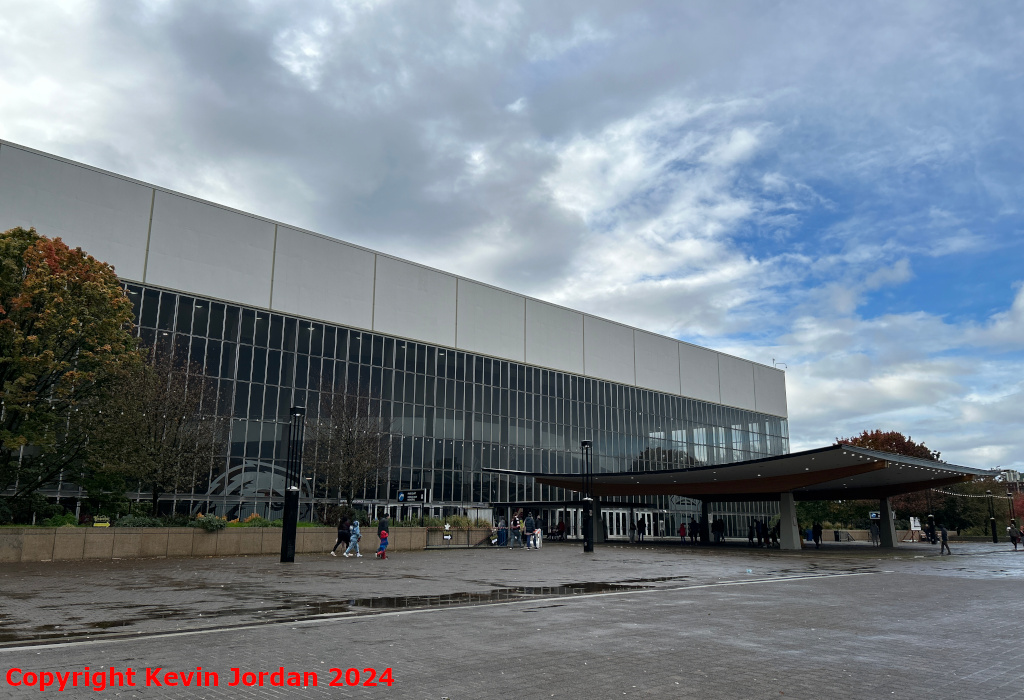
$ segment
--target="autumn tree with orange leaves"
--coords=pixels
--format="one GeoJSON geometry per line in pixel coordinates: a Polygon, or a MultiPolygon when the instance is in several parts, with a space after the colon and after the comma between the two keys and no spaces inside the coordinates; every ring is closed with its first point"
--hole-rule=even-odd
{"type": "Polygon", "coordinates": [[[132,308],[111,266],[63,242],[20,227],[0,233],[0,492],[7,491],[12,501],[31,496],[39,488],[53,482],[63,470],[83,462],[88,447],[90,419],[108,395],[116,370],[140,362],[131,330],[132,308]]]}

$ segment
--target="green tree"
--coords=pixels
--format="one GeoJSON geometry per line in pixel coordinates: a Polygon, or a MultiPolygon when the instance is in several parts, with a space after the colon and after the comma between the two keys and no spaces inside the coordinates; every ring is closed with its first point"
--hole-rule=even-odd
{"type": "Polygon", "coordinates": [[[213,459],[225,455],[228,421],[216,416],[214,384],[196,367],[179,367],[168,357],[158,354],[154,360],[125,368],[117,376],[114,396],[94,419],[95,441],[100,448],[93,455],[94,466],[124,477],[129,483],[138,482],[146,487],[152,497],[152,514],[156,516],[161,493],[188,491],[208,475],[213,459]]]}
{"type": "Polygon", "coordinates": [[[87,455],[91,416],[110,395],[111,379],[121,369],[139,363],[131,330],[132,308],[120,285],[112,267],[61,241],[40,235],[33,229],[15,228],[0,234],[0,490],[13,490],[12,501],[29,497],[42,486],[53,482],[63,470],[80,463],[87,455]]]}

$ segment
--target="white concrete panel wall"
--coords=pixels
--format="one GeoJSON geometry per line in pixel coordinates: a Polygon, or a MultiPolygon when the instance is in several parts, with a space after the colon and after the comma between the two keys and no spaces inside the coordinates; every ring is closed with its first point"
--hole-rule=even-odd
{"type": "Polygon", "coordinates": [[[673,339],[643,331],[638,330],[634,331],[635,354],[635,370],[637,386],[674,394],[680,394],[680,384],[679,342],[673,339]]]}
{"type": "Polygon", "coordinates": [[[34,226],[44,235],[57,236],[107,262],[125,279],[412,339],[780,416],[787,416],[785,376],[783,372],[450,275],[139,183],[85,166],[4,143],[0,145],[0,231],[15,226],[34,226]]]}
{"type": "Polygon", "coordinates": [[[526,317],[525,362],[530,364],[578,374],[584,374],[584,314],[531,299],[526,299],[526,317]]]}
{"type": "Polygon", "coordinates": [[[374,330],[403,337],[454,347],[456,338],[456,306],[457,284],[454,276],[378,254],[376,268],[374,330]]]}
{"type": "Polygon", "coordinates": [[[0,148],[0,232],[18,226],[35,227],[41,235],[62,238],[70,247],[80,247],[95,258],[111,264],[122,279],[141,281],[145,263],[146,243],[153,192],[151,188],[98,171],[3,144],[0,148]]]}
{"type": "Polygon", "coordinates": [[[721,391],[721,404],[749,410],[755,410],[755,401],[753,363],[726,355],[719,354],[719,371],[721,391]]]}
{"type": "Polygon", "coordinates": [[[719,355],[714,351],[685,343],[679,343],[680,393],[684,396],[716,403],[721,403],[721,395],[719,373],[719,355]]]}
{"type": "Polygon", "coordinates": [[[212,205],[157,190],[155,199],[145,282],[246,304],[267,308],[270,303],[270,285],[274,246],[275,224],[212,205]]]}
{"type": "Polygon", "coordinates": [[[752,367],[754,372],[755,400],[756,411],[783,417],[788,416],[788,407],[784,371],[756,364],[752,367]]]}
{"type": "Polygon", "coordinates": [[[627,384],[635,384],[635,374],[634,367],[635,357],[633,329],[613,322],[587,315],[584,318],[584,357],[585,373],[589,376],[627,384]]]}
{"type": "Polygon", "coordinates": [[[456,348],[523,362],[525,354],[525,298],[516,294],[466,280],[457,280],[457,319],[456,348]]]}
{"type": "Polygon", "coordinates": [[[375,253],[340,242],[280,226],[278,228],[273,278],[272,309],[363,329],[371,329],[373,321],[373,306],[375,253]]]}

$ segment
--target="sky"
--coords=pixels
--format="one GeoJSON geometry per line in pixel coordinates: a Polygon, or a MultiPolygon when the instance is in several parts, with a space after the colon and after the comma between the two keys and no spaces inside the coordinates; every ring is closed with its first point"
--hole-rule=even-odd
{"type": "Polygon", "coordinates": [[[1024,4],[1002,2],[690,2],[322,1],[92,1],[0,0],[0,138],[55,154],[624,323],[786,369],[792,450],[822,446],[869,429],[897,430],[941,453],[944,460],[973,467],[1024,467],[1024,40],[1024,4]]]}

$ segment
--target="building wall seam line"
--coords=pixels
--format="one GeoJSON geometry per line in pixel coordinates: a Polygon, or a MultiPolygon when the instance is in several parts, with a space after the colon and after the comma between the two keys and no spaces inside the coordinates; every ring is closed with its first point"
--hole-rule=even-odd
{"type": "Polygon", "coordinates": [[[156,188],[151,188],[151,205],[148,224],[146,246],[144,258],[144,264],[142,276],[142,281],[144,284],[147,280],[148,264],[148,260],[150,252],[150,246],[153,220],[154,216],[156,188]]]}

